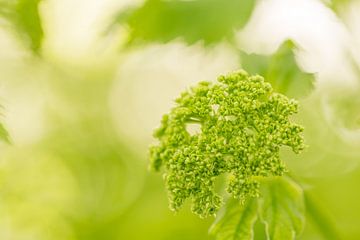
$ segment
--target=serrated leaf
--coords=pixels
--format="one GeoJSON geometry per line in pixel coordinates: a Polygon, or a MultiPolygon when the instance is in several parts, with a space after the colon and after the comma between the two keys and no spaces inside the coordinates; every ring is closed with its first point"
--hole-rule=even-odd
{"type": "Polygon", "coordinates": [[[9,26],[18,36],[34,53],[38,54],[40,50],[44,34],[41,22],[39,11],[39,4],[41,0],[17,0],[13,1],[5,0],[0,0],[0,15],[4,18],[9,22],[9,26]]]}
{"type": "Polygon", "coordinates": [[[210,234],[214,235],[216,239],[221,240],[249,240],[253,239],[254,235],[253,227],[257,219],[257,199],[252,198],[247,201],[244,205],[241,205],[239,201],[235,199],[230,199],[227,203],[223,210],[222,214],[219,214],[217,218],[212,226],[210,230],[210,234]]]}
{"type": "Polygon", "coordinates": [[[300,235],[304,226],[305,220],[305,212],[303,192],[301,188],[295,183],[289,179],[284,177],[280,177],[264,183],[263,186],[262,197],[259,202],[259,214],[262,221],[264,221],[267,238],[271,240],[287,240],[294,239],[300,235]]]}
{"type": "Polygon", "coordinates": [[[180,37],[189,44],[202,40],[207,44],[219,41],[225,38],[229,38],[233,36],[234,30],[243,27],[249,18],[255,5],[256,0],[198,0],[188,1],[174,0],[170,1],[160,0],[147,0],[143,5],[136,9],[129,11],[121,12],[118,16],[115,21],[121,24],[128,24],[130,31],[130,37],[129,42],[139,41],[148,42],[167,42],[180,37]]]}
{"type": "Polygon", "coordinates": [[[275,91],[282,93],[290,97],[299,98],[308,95],[314,87],[315,78],[314,74],[307,73],[300,69],[296,62],[293,50],[297,47],[295,45],[291,40],[286,40],[273,55],[267,56],[269,55],[247,54],[241,51],[241,66],[247,71],[252,74],[258,74],[264,76],[265,79],[271,83],[275,91]]]}

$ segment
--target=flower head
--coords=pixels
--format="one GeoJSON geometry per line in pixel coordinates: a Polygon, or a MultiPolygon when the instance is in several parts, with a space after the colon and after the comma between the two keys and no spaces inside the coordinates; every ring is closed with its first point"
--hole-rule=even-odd
{"type": "Polygon", "coordinates": [[[227,75],[218,77],[218,83],[201,82],[196,86],[182,93],[180,97],[176,99],[176,106],[167,114],[163,116],[161,126],[155,131],[154,136],[159,140],[158,144],[151,147],[150,152],[151,167],[158,171],[164,166],[164,176],[168,192],[171,210],[177,211],[189,197],[192,201],[192,211],[202,217],[214,215],[221,205],[223,199],[214,189],[215,179],[226,172],[229,176],[227,191],[242,202],[249,197],[258,197],[259,184],[256,177],[280,176],[287,170],[279,158],[279,150],[281,146],[290,146],[296,154],[305,147],[301,135],[302,127],[289,121],[288,117],[297,112],[297,102],[273,91],[271,85],[260,76],[250,76],[244,71],[238,71],[227,75]]]}

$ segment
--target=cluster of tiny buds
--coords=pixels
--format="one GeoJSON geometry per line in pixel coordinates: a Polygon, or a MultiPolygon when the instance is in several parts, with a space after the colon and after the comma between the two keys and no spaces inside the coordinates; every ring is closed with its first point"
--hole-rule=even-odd
{"type": "Polygon", "coordinates": [[[181,94],[176,100],[176,106],[167,114],[163,116],[161,125],[154,133],[154,137],[158,139],[159,143],[150,147],[150,162],[151,168],[157,171],[163,170],[171,209],[177,212],[188,198],[192,201],[191,210],[202,218],[215,214],[222,203],[222,198],[215,190],[215,181],[220,175],[227,174],[228,178],[227,191],[241,202],[250,197],[257,197],[259,193],[259,177],[280,176],[286,172],[286,168],[280,159],[279,152],[281,146],[289,146],[296,154],[304,148],[304,142],[301,134],[304,128],[289,121],[289,116],[297,112],[297,102],[273,91],[272,87],[260,76],[251,76],[244,71],[238,71],[219,77],[217,83],[202,82],[181,94]],[[197,131],[190,131],[194,125],[197,131]]]}

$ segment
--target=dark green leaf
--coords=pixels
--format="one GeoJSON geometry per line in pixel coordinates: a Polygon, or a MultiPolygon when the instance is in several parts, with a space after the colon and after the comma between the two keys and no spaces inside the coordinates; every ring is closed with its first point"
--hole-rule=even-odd
{"type": "Polygon", "coordinates": [[[293,51],[295,47],[294,43],[289,40],[284,42],[274,54],[269,56],[263,55],[241,53],[241,66],[247,71],[252,74],[258,74],[264,76],[266,80],[271,83],[275,91],[282,93],[290,97],[294,97],[296,98],[304,96],[310,93],[313,88],[314,80],[315,78],[313,74],[303,72],[296,63],[293,51]]]}
{"type": "Polygon", "coordinates": [[[130,43],[135,41],[154,42],[167,42],[179,37],[183,38],[189,45],[201,39],[207,44],[219,41],[225,38],[232,38],[234,30],[243,27],[249,18],[253,9],[255,4],[255,0],[201,0],[187,1],[175,0],[171,1],[157,0],[147,0],[144,5],[131,11],[127,10],[120,13],[116,19],[117,23],[127,24],[130,29],[130,35],[129,39],[130,43]]]}

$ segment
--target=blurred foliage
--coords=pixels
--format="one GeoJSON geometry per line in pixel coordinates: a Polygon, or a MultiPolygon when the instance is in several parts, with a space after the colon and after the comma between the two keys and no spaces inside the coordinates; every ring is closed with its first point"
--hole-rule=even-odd
{"type": "Polygon", "coordinates": [[[0,139],[8,143],[10,143],[10,137],[7,131],[3,125],[1,123],[0,125],[0,139]]]}
{"type": "MultiPolygon", "coordinates": [[[[12,240],[32,239],[41,240],[65,239],[69,240],[96,239],[112,240],[119,239],[189,239],[207,239],[207,229],[212,220],[199,220],[189,212],[184,211],[176,217],[168,210],[166,196],[160,179],[154,178],[147,173],[147,163],[140,153],[130,150],[125,138],[118,135],[111,117],[112,109],[107,106],[108,99],[114,79],[114,68],[95,66],[83,68],[74,68],[66,64],[49,66],[46,82],[38,83],[38,89],[46,89],[47,103],[45,112],[47,131],[38,142],[21,147],[16,145],[4,147],[0,161],[0,194],[2,201],[0,208],[0,238],[12,240]],[[135,226],[142,229],[137,232],[135,226]]],[[[30,65],[28,70],[34,71],[35,65],[30,65]]]]}
{"type": "Polygon", "coordinates": [[[247,54],[243,52],[240,52],[242,67],[252,74],[258,74],[264,77],[266,81],[271,83],[275,91],[282,93],[290,97],[299,98],[308,95],[314,87],[315,76],[313,74],[302,72],[304,71],[299,68],[295,58],[294,50],[296,50],[296,46],[291,40],[287,40],[281,45],[275,53],[269,56],[254,54],[247,54]]]}
{"type": "Polygon", "coordinates": [[[31,239],[72,239],[72,232],[68,225],[67,218],[63,216],[71,205],[72,197],[76,190],[73,187],[73,180],[71,175],[64,164],[55,155],[39,146],[32,145],[24,147],[14,146],[8,149],[2,148],[0,172],[0,194],[1,198],[0,211],[1,216],[0,221],[0,238],[12,240],[31,239]]]}
{"type": "Polygon", "coordinates": [[[343,10],[344,10],[344,7],[348,6],[354,0],[323,0],[327,6],[328,6],[338,14],[343,10]]]}
{"type": "Polygon", "coordinates": [[[39,54],[44,34],[40,17],[39,10],[39,5],[42,0],[0,0],[0,15],[7,20],[9,25],[11,25],[7,27],[16,34],[23,43],[32,51],[36,54],[39,54]]]}
{"type": "Polygon", "coordinates": [[[60,71],[52,82],[53,97],[57,103],[54,108],[49,107],[49,119],[53,125],[53,129],[50,135],[44,139],[44,147],[49,149],[65,163],[73,174],[77,187],[77,193],[72,210],[66,213],[76,239],[116,239],[118,234],[117,227],[124,211],[136,198],[141,191],[146,169],[144,164],[138,161],[136,155],[127,150],[126,146],[117,136],[110,115],[110,109],[105,107],[112,77],[112,71],[95,69],[87,70],[79,74],[69,74],[60,71]],[[78,89],[83,89],[79,95],[78,89]]]}
{"type": "MultiPolygon", "coordinates": [[[[348,95],[344,95],[344,91],[328,96],[329,100],[325,101],[325,93],[320,93],[317,89],[305,98],[300,100],[300,110],[296,117],[296,121],[305,128],[304,135],[306,143],[309,147],[299,156],[293,154],[287,149],[282,149],[283,158],[290,170],[293,174],[307,178],[318,178],[345,174],[350,171],[353,171],[358,165],[358,160],[360,156],[359,146],[360,142],[360,138],[358,135],[358,128],[344,128],[346,122],[353,122],[353,120],[341,118],[341,112],[347,113],[347,109],[351,107],[345,102],[357,99],[347,91],[348,95]],[[343,134],[345,129],[349,135],[343,134]],[[340,105],[334,103],[345,103],[340,105]]],[[[349,112],[352,113],[352,119],[356,119],[357,110],[349,112]]],[[[326,91],[328,95],[331,91],[326,91]]]]}
{"type": "Polygon", "coordinates": [[[305,192],[304,196],[307,216],[308,224],[306,225],[310,225],[309,223],[311,223],[317,227],[320,231],[323,238],[329,240],[337,240],[342,238],[339,236],[337,227],[331,216],[327,210],[319,200],[314,198],[312,195],[313,193],[309,192],[305,192]]]}
{"type": "Polygon", "coordinates": [[[137,8],[120,12],[115,22],[122,24],[127,24],[130,30],[129,39],[129,43],[140,42],[160,42],[165,43],[177,38],[181,38],[189,44],[202,40],[206,44],[217,42],[226,39],[231,39],[234,34],[235,30],[238,30],[244,26],[249,18],[255,5],[255,0],[196,0],[192,1],[174,0],[147,0],[143,5],[137,8]]]}
{"type": "MultiPolygon", "coordinates": [[[[360,192],[355,190],[360,180],[360,170],[358,167],[357,169],[342,175],[319,179],[317,181],[313,181],[313,187],[311,190],[311,196],[316,197],[316,203],[321,206],[321,210],[325,211],[327,214],[319,218],[316,224],[326,224],[326,222],[331,222],[333,227],[327,232],[331,234],[335,232],[335,237],[330,238],[329,235],[319,237],[316,239],[339,239],[354,240],[359,239],[360,234],[359,227],[359,221],[360,205],[357,203],[360,196],[360,192]]],[[[314,222],[310,217],[307,225],[311,225],[314,222]]],[[[315,213],[317,217],[319,213],[315,213]]]]}
{"type": "Polygon", "coordinates": [[[324,101],[324,108],[328,111],[326,116],[330,122],[331,122],[339,128],[351,134],[351,132],[356,133],[352,135],[356,135],[358,129],[360,129],[360,98],[357,97],[360,95],[360,88],[348,88],[340,87],[335,90],[327,90],[328,94],[331,93],[324,101]]]}

